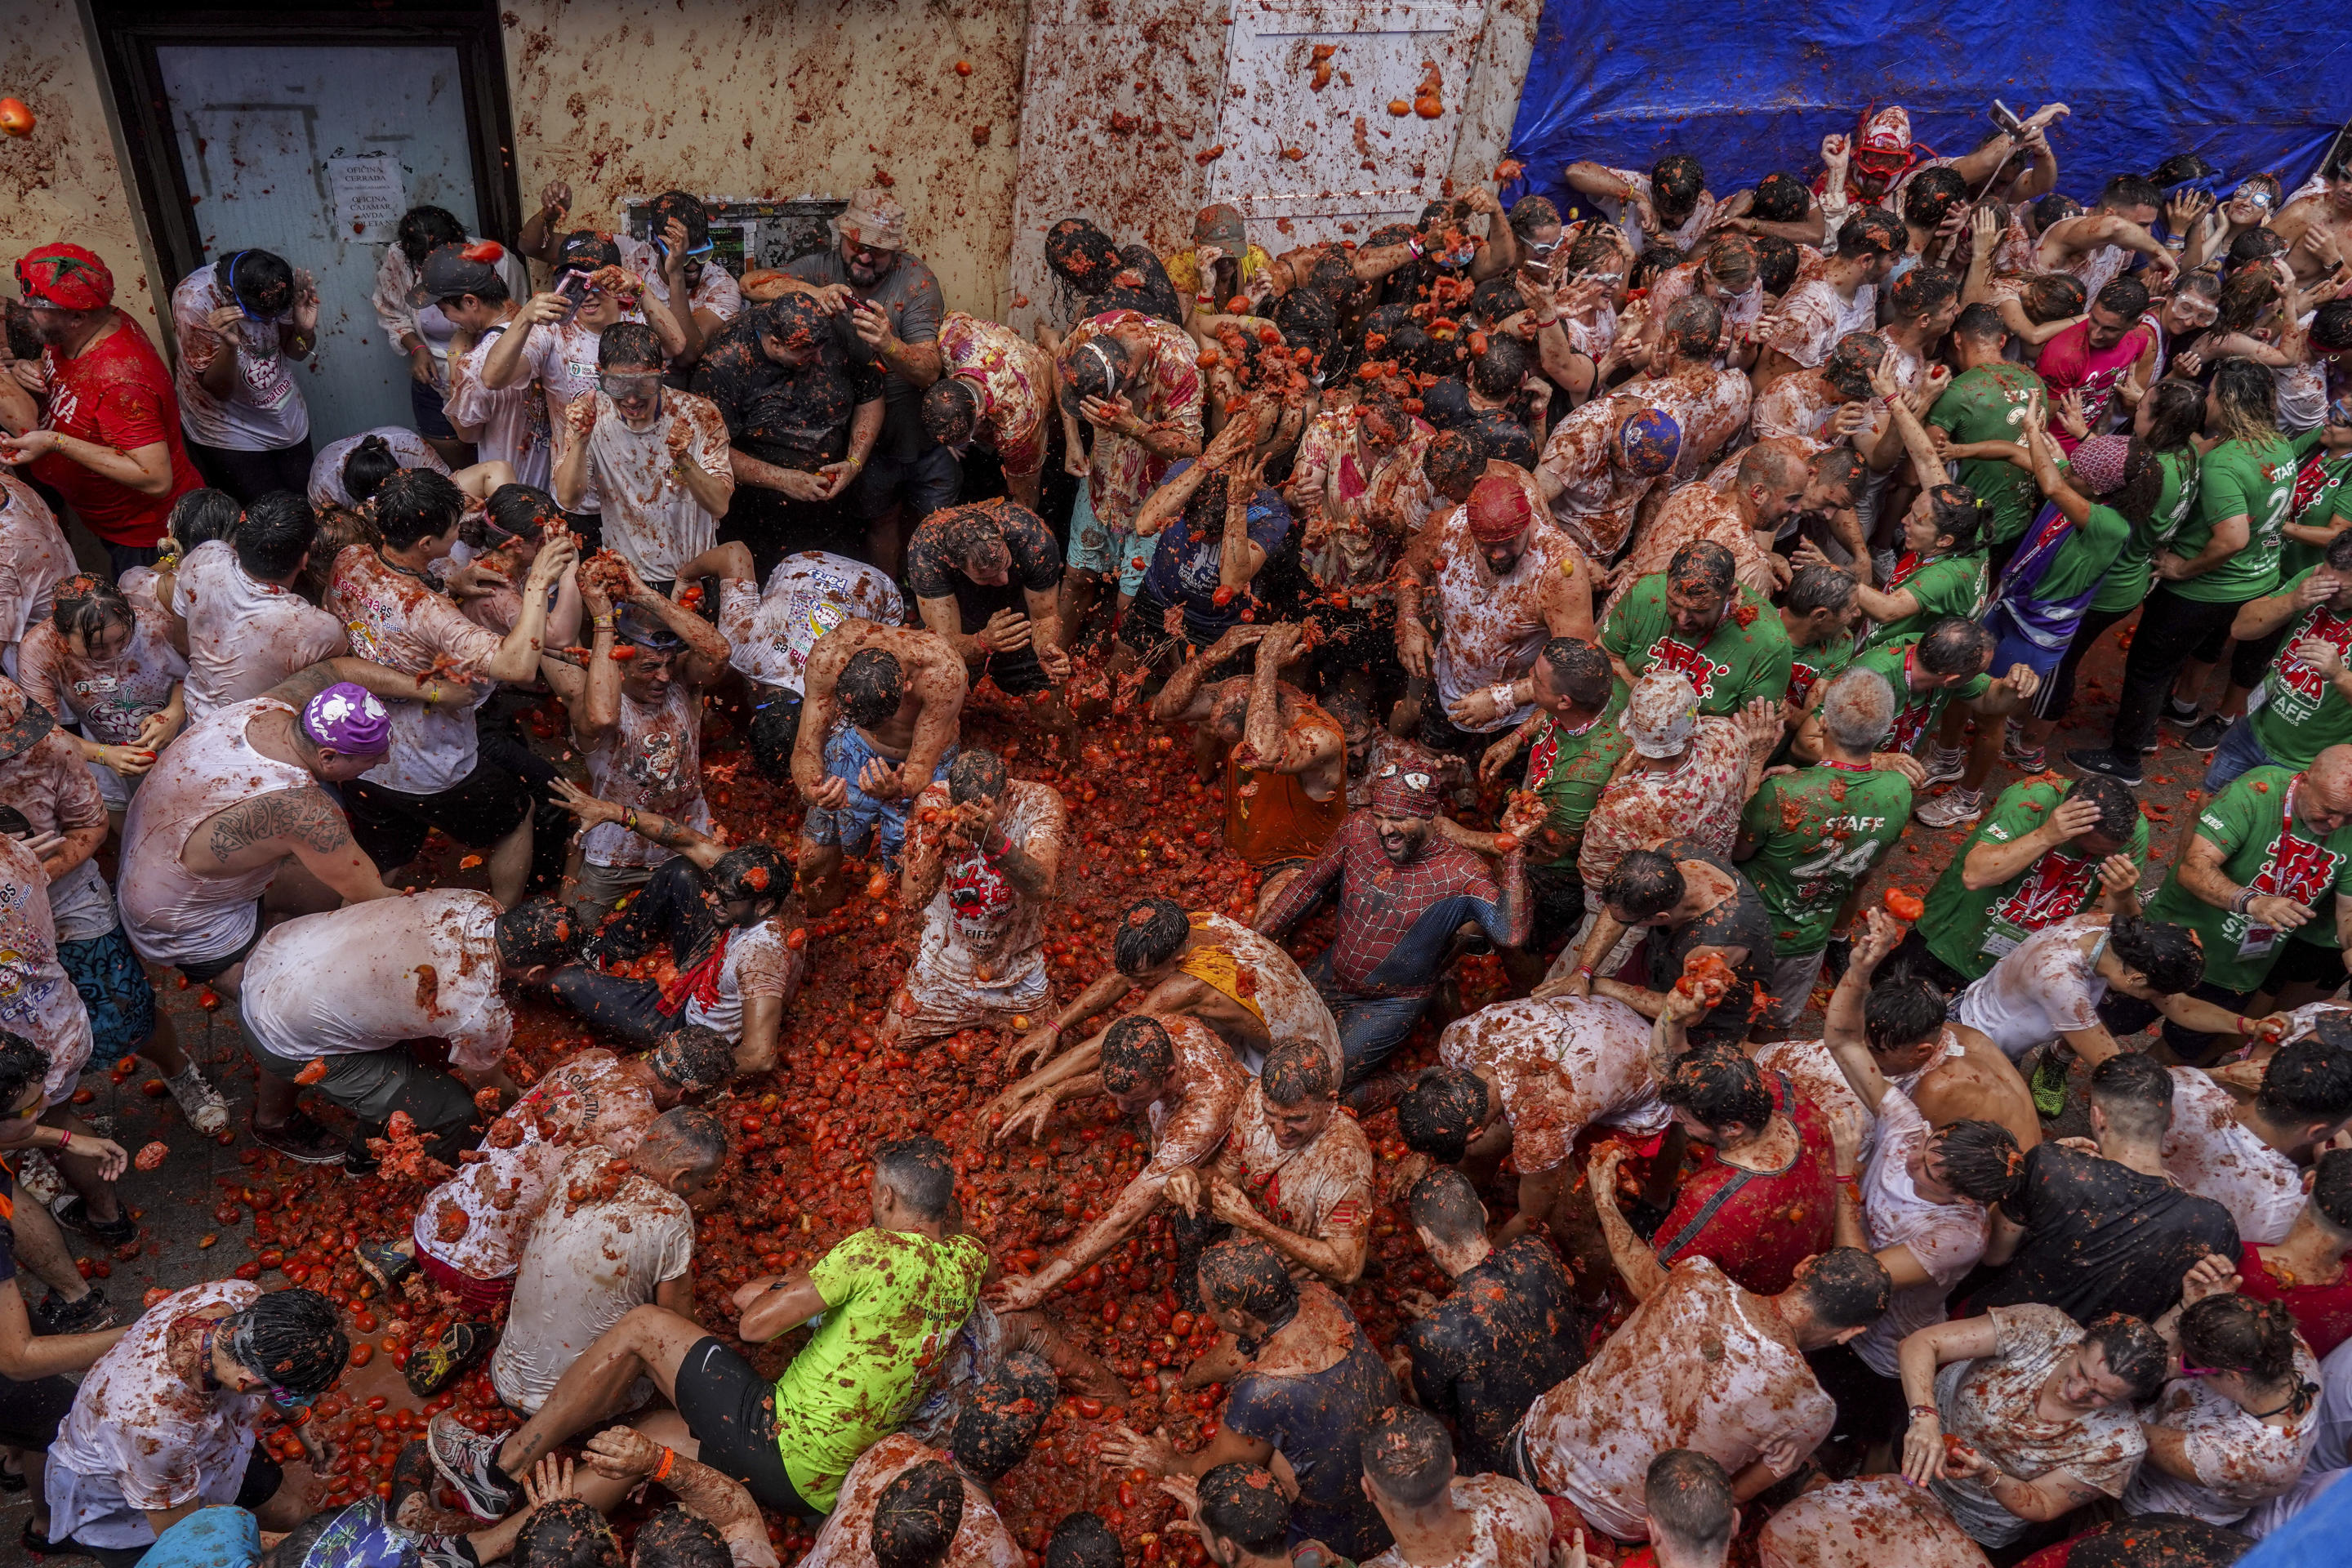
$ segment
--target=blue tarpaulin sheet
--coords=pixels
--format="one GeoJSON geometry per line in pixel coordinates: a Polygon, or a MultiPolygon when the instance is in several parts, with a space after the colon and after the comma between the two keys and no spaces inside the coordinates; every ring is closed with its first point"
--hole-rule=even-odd
{"type": "Polygon", "coordinates": [[[2275,172],[2291,190],[2311,173],[2352,110],[2352,39],[2304,0],[2242,0],[2223,7],[2069,0],[1951,7],[1902,0],[1818,0],[1803,7],[1735,0],[1654,0],[1634,6],[1546,0],[1510,144],[1527,169],[1506,199],[1534,190],[1568,205],[1563,166],[1579,157],[1642,171],[1671,151],[1697,156],[1713,192],[1725,195],[1777,171],[1812,180],[1824,134],[1853,134],[1866,105],[1901,104],[1911,111],[1914,138],[1944,157],[1967,153],[1992,129],[1987,110],[1999,98],[2021,117],[2054,100],[2073,110],[2051,133],[2062,191],[2086,201],[2116,173],[2147,174],[2172,153],[2199,153],[2224,172],[2226,185],[2252,172],[2275,172]]]}

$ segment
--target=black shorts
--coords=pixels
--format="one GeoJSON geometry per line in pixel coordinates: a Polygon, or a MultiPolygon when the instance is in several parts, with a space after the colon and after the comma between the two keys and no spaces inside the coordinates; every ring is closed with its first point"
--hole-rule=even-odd
{"type": "Polygon", "coordinates": [[[706,1336],[694,1343],[680,1363],[674,1380],[675,1405],[699,1446],[699,1461],[744,1484],[761,1505],[788,1514],[809,1517],[824,1512],[801,1498],[784,1468],[778,1446],[773,1385],[715,1337],[706,1336]]]}
{"type": "Polygon", "coordinates": [[[357,780],[341,785],[354,837],[381,870],[391,871],[414,860],[425,843],[428,829],[435,828],[470,848],[488,848],[501,841],[530,816],[533,802],[523,782],[488,757],[478,755],[476,768],[457,784],[432,795],[413,795],[357,780]]]}
{"type": "Polygon", "coordinates": [[[1054,684],[1033,648],[1026,647],[1008,651],[991,653],[971,674],[974,683],[982,676],[992,679],[1000,690],[1008,696],[1021,697],[1050,689],[1054,684]]]}
{"type": "Polygon", "coordinates": [[[265,930],[261,913],[262,900],[256,900],[256,925],[247,939],[234,952],[215,958],[179,963],[175,966],[189,982],[200,984],[209,982],[246,959],[257,944],[265,930]]]}

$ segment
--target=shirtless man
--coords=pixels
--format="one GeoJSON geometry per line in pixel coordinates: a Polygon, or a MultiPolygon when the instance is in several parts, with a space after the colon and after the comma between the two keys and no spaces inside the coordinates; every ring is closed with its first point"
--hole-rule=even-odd
{"type": "Polygon", "coordinates": [[[1424,715],[1423,736],[1431,744],[1465,754],[1485,748],[1482,740],[1528,719],[1533,707],[1527,677],[1538,648],[1550,637],[1593,637],[1592,570],[1574,543],[1547,520],[1538,519],[1525,485],[1491,472],[1475,485],[1466,505],[1424,532],[1407,553],[1398,585],[1396,635],[1399,656],[1410,676],[1433,679],[1442,710],[1424,715]],[[1434,647],[1422,614],[1424,585],[1434,589],[1440,635],[1434,647]]]}
{"type": "Polygon", "coordinates": [[[1622,1541],[1643,1540],[1649,1533],[1644,1481],[1651,1458],[1667,1448],[1687,1448],[1715,1459],[1733,1479],[1734,1500],[1747,1502],[1794,1470],[1831,1430],[1835,1407],[1804,1361],[1806,1352],[1857,1337],[1887,1309],[1892,1289],[1885,1268],[1867,1253],[1843,1247],[1806,1260],[1789,1289],[1769,1298],[1745,1291],[1706,1258],[1693,1258],[1661,1273],[1646,1297],[1581,1370],[1536,1401],[1517,1433],[1511,1451],[1517,1478],[1572,1504],[1589,1526],[1622,1541]]]}
{"type": "Polygon", "coordinates": [[[798,847],[799,872],[808,911],[813,916],[830,912],[846,897],[839,871],[844,855],[877,848],[886,865],[896,865],[905,835],[908,804],[942,773],[955,746],[966,685],[963,659],[936,633],[883,626],[852,616],[824,636],[811,649],[804,673],[803,710],[793,756],[793,780],[809,805],[798,847]]]}
{"type": "MultiPolygon", "coordinates": [[[[165,752],[131,801],[123,829],[120,895],[126,933],[141,958],[178,967],[186,977],[235,998],[248,954],[260,939],[262,898],[283,875],[280,903],[321,907],[397,896],[353,839],[344,811],[320,784],[347,783],[383,763],[391,744],[391,721],[386,707],[347,676],[378,668],[341,658],[313,666],[259,698],[228,705],[189,727],[165,752]]],[[[389,685],[415,684],[395,675],[389,685]]]]}
{"type": "Polygon", "coordinates": [[[1979,1031],[1947,1020],[1945,997],[1930,981],[1906,976],[1874,985],[1876,970],[1903,940],[1906,929],[1881,910],[1872,910],[1826,1011],[1824,1034],[1832,1051],[1855,1041],[1866,1047],[1878,1071],[1906,1096],[1934,1129],[1969,1119],[1990,1121],[2009,1130],[2022,1152],[2041,1142],[2041,1122],[2029,1088],[2007,1056],[1979,1031]]]}
{"type": "Polygon", "coordinates": [[[987,749],[967,748],[919,798],[912,841],[901,871],[899,895],[903,908],[925,910],[923,932],[908,975],[886,1009],[878,1038],[919,1044],[968,1028],[1022,1024],[1048,1003],[1050,987],[1044,952],[1046,911],[1056,893],[1066,826],[1066,809],[1059,794],[1045,783],[1009,779],[1001,757],[987,749]]]}
{"type": "MultiPolygon", "coordinates": [[[[1316,1276],[1338,1289],[1354,1284],[1362,1273],[1375,1203],[1372,1152],[1355,1118],[1340,1114],[1337,1080],[1318,1048],[1295,1039],[1276,1045],[1234,1113],[1225,1142],[1210,1166],[1179,1168],[1168,1182],[1167,1197],[1197,1218],[1204,1207],[1209,1217],[1273,1247],[1297,1278],[1316,1276]]],[[[1198,1387],[1218,1378],[1188,1374],[1187,1385],[1198,1387]]]]}
{"type": "Polygon", "coordinates": [[[1638,513],[1651,493],[1675,468],[1681,450],[1682,432],[1671,415],[1635,397],[1621,393],[1585,404],[1557,424],[1535,471],[1555,522],[1593,562],[1611,562],[1633,532],[1638,513]]]}
{"type": "Polygon", "coordinates": [[[2288,203],[2271,226],[2279,237],[2290,244],[2286,258],[2299,285],[2307,288],[2331,273],[2334,264],[2325,258],[2331,249],[2339,254],[2352,249],[2352,142],[2339,137],[2334,154],[2316,176],[2323,189],[2288,203]]]}
{"type": "MultiPolygon", "coordinates": [[[[2172,254],[2147,231],[2159,216],[2163,193],[2144,176],[2119,174],[2109,181],[2091,211],[2051,224],[2041,235],[2034,254],[2042,270],[2066,272],[2082,281],[2086,297],[2095,297],[2107,283],[2121,275],[2134,252],[2147,258],[2149,280],[2171,278],[2178,267],[2172,254]]],[[[2280,222],[2283,238],[2286,217],[2282,213],[2280,222]]]]}
{"type": "Polygon", "coordinates": [[[1070,1242],[1061,1256],[1033,1274],[1010,1276],[989,1289],[988,1302],[1000,1312],[1036,1308],[1058,1287],[1124,1241],[1160,1203],[1177,1172],[1209,1162],[1220,1149],[1250,1088],[1250,1076],[1223,1039],[1196,1018],[1150,1013],[1124,1016],[1105,1031],[1100,1044],[1082,1047],[1014,1089],[992,1110],[1006,1110],[993,1138],[1003,1142],[1026,1123],[1036,1137],[1059,1103],[1099,1095],[1108,1099],[1123,1115],[1145,1115],[1151,1131],[1152,1156],[1098,1219],[1070,1242]]]}
{"type": "MultiPolygon", "coordinates": [[[[1344,1068],[1341,1044],[1333,1016],[1295,961],[1280,945],[1220,913],[1187,911],[1167,897],[1148,897],[1122,910],[1113,945],[1114,969],[1093,982],[1076,999],[1008,1049],[1008,1068],[1053,1062],[1065,1037],[1140,986],[1146,992],[1141,1009],[1153,1015],[1194,1016],[1225,1038],[1255,1071],[1273,1044],[1287,1038],[1304,1038],[1322,1047],[1336,1071],[1344,1068]]],[[[1051,1076],[1036,1072],[1006,1092],[1007,1102],[1025,1098],[1073,1071],[1057,1063],[1051,1076]]],[[[1098,1050],[1103,1037],[1098,1033],[1080,1045],[1077,1054],[1098,1050]]]]}
{"type": "Polygon", "coordinates": [[[1306,653],[1303,626],[1238,624],[1209,649],[1192,655],[1153,699],[1150,716],[1160,724],[1191,724],[1195,763],[1204,784],[1222,777],[1226,811],[1225,846],[1261,873],[1255,914],[1261,916],[1285,886],[1322,851],[1347,818],[1348,754],[1340,722],[1280,674],[1306,653]],[[1211,682],[1205,678],[1255,644],[1258,650],[1254,673],[1211,682]]]}

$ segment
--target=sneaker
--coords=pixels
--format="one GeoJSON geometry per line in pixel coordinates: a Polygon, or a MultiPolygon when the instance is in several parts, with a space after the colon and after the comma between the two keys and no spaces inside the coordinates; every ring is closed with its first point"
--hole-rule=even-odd
{"type": "Polygon", "coordinates": [[[55,1335],[98,1331],[112,1326],[116,1316],[102,1289],[93,1284],[80,1300],[68,1302],[51,1287],[41,1302],[27,1307],[27,1315],[36,1334],[55,1335]]]}
{"type": "Polygon", "coordinates": [[[79,1231],[109,1247],[121,1247],[136,1240],[138,1226],[127,1214],[119,1213],[115,1222],[100,1222],[89,1214],[86,1200],[78,1194],[59,1199],[50,1209],[60,1226],[79,1231]]]}
{"type": "Polygon", "coordinates": [[[397,1283],[418,1267],[414,1259],[394,1244],[382,1242],[361,1243],[356,1251],[356,1262],[387,1296],[397,1283]]]}
{"type": "Polygon", "coordinates": [[[2168,698],[2161,710],[2163,719],[2168,722],[2186,728],[2197,723],[2200,708],[2194,704],[2182,704],[2175,700],[2168,698]]]}
{"type": "Polygon", "coordinates": [[[2105,748],[2087,748],[2068,751],[2065,754],[2066,762],[2077,771],[2103,774],[2133,788],[2140,787],[2144,782],[2138,757],[2119,754],[2105,748]]]}
{"type": "Polygon", "coordinates": [[[180,1077],[165,1079],[166,1087],[190,1125],[197,1131],[209,1136],[215,1136],[228,1127],[228,1109],[223,1097],[204,1077],[199,1067],[192,1061],[180,1077]]]}
{"type": "Polygon", "coordinates": [[[1926,760],[1927,775],[1923,788],[1958,781],[1964,773],[1968,753],[1966,748],[1947,749],[1938,744],[1931,743],[1926,760]]]}
{"type": "Polygon", "coordinates": [[[1982,790],[1969,790],[1956,786],[1922,803],[1915,811],[1916,819],[1924,826],[1938,829],[1948,828],[1976,822],[1983,816],[1984,797],[1982,790]]]}
{"type": "Polygon", "coordinates": [[[433,1398],[469,1371],[489,1352],[495,1336],[488,1324],[453,1321],[436,1342],[413,1351],[404,1374],[415,1396],[421,1400],[433,1398]]]}
{"type": "Polygon", "coordinates": [[[2011,719],[2005,727],[2002,761],[2030,773],[2043,772],[2047,765],[2046,747],[2031,745],[2027,742],[2022,727],[2015,719],[2011,719]]]}
{"type": "Polygon", "coordinates": [[[47,1151],[28,1150],[18,1154],[15,1162],[16,1183],[26,1194],[45,1208],[52,1208],[66,1195],[67,1190],[47,1151]]]}
{"type": "Polygon", "coordinates": [[[2234,721],[2217,714],[2207,717],[2189,729],[2182,743],[2194,752],[2209,754],[2217,749],[2234,721]]]}
{"type": "Polygon", "coordinates": [[[341,1142],[306,1115],[299,1113],[276,1129],[265,1129],[255,1123],[250,1131],[258,1144],[304,1164],[333,1164],[344,1160],[344,1147],[341,1142]]]}
{"type": "Polygon", "coordinates": [[[434,1468],[458,1493],[467,1510],[484,1522],[496,1522],[513,1508],[517,1489],[497,1469],[497,1456],[505,1440],[503,1435],[475,1433],[445,1411],[433,1418],[427,1429],[426,1443],[434,1468]]]}

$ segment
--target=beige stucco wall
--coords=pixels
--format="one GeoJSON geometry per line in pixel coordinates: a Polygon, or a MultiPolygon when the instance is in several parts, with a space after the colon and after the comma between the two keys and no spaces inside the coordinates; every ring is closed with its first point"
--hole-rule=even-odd
{"type": "Polygon", "coordinates": [[[0,139],[0,262],[9,262],[34,246],[64,237],[86,246],[106,260],[117,279],[117,301],[155,335],[155,303],[134,213],[136,204],[124,179],[97,70],[76,0],[9,0],[7,29],[0,33],[0,94],[22,99],[39,120],[32,136],[0,139]]]}
{"type": "Polygon", "coordinates": [[[786,197],[807,194],[844,196],[886,174],[908,212],[912,247],[937,271],[950,307],[992,316],[1004,309],[1025,0],[859,0],[853,5],[824,0],[513,0],[504,13],[519,183],[527,205],[551,178],[572,184],[575,222],[614,223],[621,198],[677,186],[704,194],[786,197]]]}

